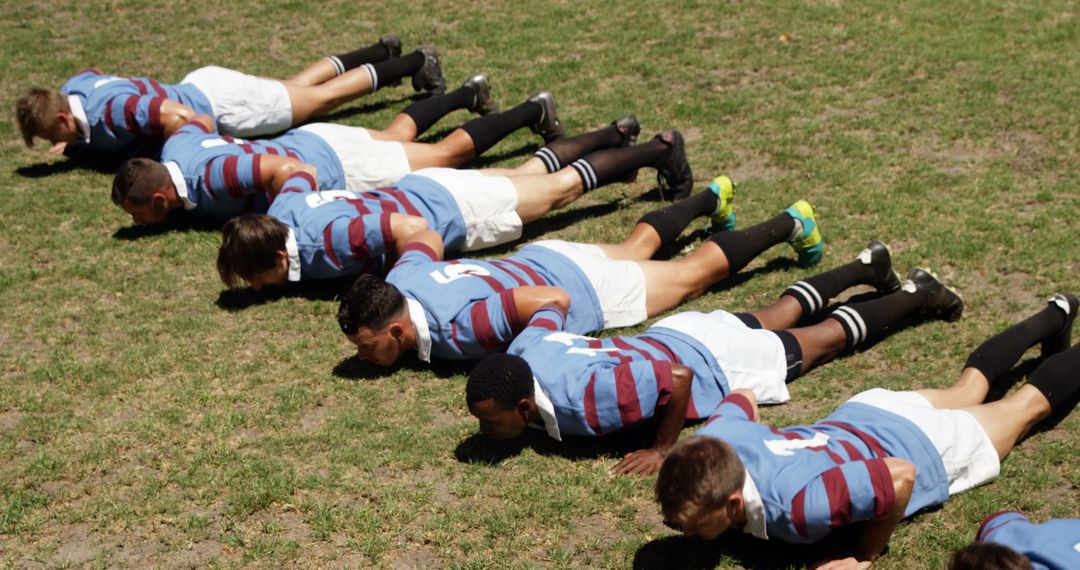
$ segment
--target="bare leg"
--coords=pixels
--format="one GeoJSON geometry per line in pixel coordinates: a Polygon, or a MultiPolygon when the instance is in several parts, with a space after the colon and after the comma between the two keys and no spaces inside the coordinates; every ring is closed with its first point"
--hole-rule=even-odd
{"type": "Polygon", "coordinates": [[[1020,439],[1042,420],[1049,416],[1051,412],[1050,403],[1038,389],[1030,385],[1024,385],[1013,394],[996,402],[963,408],[974,416],[986,432],[993,444],[1000,459],[1004,459],[1020,439]]]}
{"type": "Polygon", "coordinates": [[[517,191],[518,203],[516,211],[524,224],[542,217],[552,210],[564,207],[582,196],[583,190],[581,179],[573,169],[565,168],[556,173],[513,176],[508,178],[513,184],[517,191]]]}
{"type": "Polygon", "coordinates": [[[783,295],[776,302],[769,306],[749,313],[756,318],[763,328],[770,330],[779,330],[793,327],[803,316],[803,309],[799,301],[788,295],[783,295]]]}
{"type": "Polygon", "coordinates": [[[290,83],[294,83],[298,85],[311,86],[320,84],[333,78],[337,75],[337,71],[334,65],[326,58],[323,58],[310,65],[293,77],[288,80],[290,83]]]}
{"type": "Polygon", "coordinates": [[[370,129],[368,130],[374,140],[387,140],[401,142],[414,142],[418,134],[418,128],[413,118],[408,115],[400,112],[391,122],[389,126],[379,131],[370,129]]]}
{"type": "Polygon", "coordinates": [[[539,175],[546,174],[547,170],[542,160],[533,156],[517,167],[511,168],[488,168],[479,170],[481,173],[488,176],[508,176],[531,175],[539,175]]]}
{"type": "Polygon", "coordinates": [[[661,237],[651,225],[644,223],[637,223],[627,238],[619,244],[597,244],[608,258],[618,260],[631,260],[638,261],[649,260],[658,251],[662,244],[661,237]]]}
{"type": "Polygon", "coordinates": [[[303,85],[286,81],[282,82],[289,94],[292,105],[293,123],[297,124],[305,122],[313,117],[324,114],[336,107],[346,102],[371,92],[371,83],[370,76],[365,68],[359,67],[318,85],[303,85]]]}
{"type": "Polygon", "coordinates": [[[711,285],[728,277],[730,269],[726,255],[714,242],[708,241],[688,256],[679,260],[667,261],[644,260],[636,262],[641,266],[644,273],[646,285],[646,307],[649,317],[654,316],[679,305],[687,300],[701,296],[711,285]]]}
{"type": "Polygon", "coordinates": [[[984,401],[989,390],[990,385],[988,380],[980,370],[969,367],[962,371],[958,380],[950,388],[940,389],[926,389],[915,391],[927,399],[935,408],[946,409],[956,409],[979,405],[984,401]]]}
{"type": "Polygon", "coordinates": [[[456,167],[475,157],[475,148],[472,140],[467,133],[460,129],[456,129],[439,142],[431,144],[411,142],[402,142],[412,171],[430,167],[456,167]]]}
{"type": "Polygon", "coordinates": [[[827,319],[813,326],[787,330],[797,339],[802,350],[803,359],[800,372],[804,374],[810,370],[835,358],[846,347],[846,336],[843,328],[837,320],[827,319]]]}

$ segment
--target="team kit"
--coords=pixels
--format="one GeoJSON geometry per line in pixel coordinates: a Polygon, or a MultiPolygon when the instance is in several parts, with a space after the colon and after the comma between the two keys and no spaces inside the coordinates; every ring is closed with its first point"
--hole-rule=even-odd
{"type": "MultiPolygon", "coordinates": [[[[626,454],[610,471],[619,475],[657,475],[655,496],[667,526],[710,541],[729,530],[793,544],[834,543],[822,567],[866,567],[886,546],[899,522],[999,476],[1002,459],[1034,428],[1070,413],[1080,395],[1080,344],[1071,347],[1071,331],[1080,303],[1068,292],[974,348],[952,387],[894,392],[878,388],[859,393],[812,425],[776,427],[759,423],[758,404],[781,405],[790,399],[788,384],[889,330],[933,319],[955,322],[963,313],[963,299],[927,269],[915,268],[900,279],[884,243],[872,239],[846,263],[791,284],[772,304],[749,312],[670,312],[738,272],[772,247],[786,244],[800,267],[816,267],[825,245],[813,206],[804,199],[750,226],[735,221],[733,180],[719,175],[697,193],[681,132],[667,129],[640,143],[641,127],[634,116],[613,117],[608,127],[579,134],[568,134],[551,91],[539,91],[505,111],[493,98],[487,76],[475,75],[448,91],[437,49],[425,46],[403,54],[401,38],[391,35],[356,50],[323,58],[285,81],[218,67],[195,69],[177,85],[87,68],[58,89],[32,88],[16,101],[16,120],[27,147],[40,137],[74,162],[119,161],[110,198],[138,224],[164,224],[174,209],[224,224],[216,268],[225,286],[260,288],[318,279],[353,279],[341,296],[337,324],[361,359],[389,368],[406,352],[427,363],[434,359],[474,361],[464,397],[482,435],[499,440],[516,439],[531,427],[560,442],[564,436],[596,437],[647,425],[652,446],[626,454]],[[641,169],[654,169],[665,206],[643,215],[618,244],[536,240],[499,259],[470,259],[467,254],[520,240],[525,226],[603,186],[634,181],[641,169]],[[312,122],[343,103],[405,81],[428,95],[405,107],[383,130],[312,122]],[[507,168],[459,169],[521,128],[533,131],[544,145],[523,163],[507,168]],[[711,235],[685,255],[668,261],[652,259],[700,217],[711,235]],[[1008,392],[1013,366],[1037,343],[1043,360],[1019,388],[996,400],[987,395],[1008,392]],[[415,142],[444,116],[461,109],[477,115],[434,143],[415,142]],[[635,336],[589,336],[663,315],[668,315],[635,336]],[[876,291],[837,305],[831,301],[856,285],[876,291]],[[686,423],[701,425],[693,436],[678,440],[686,423]]],[[[1033,522],[1018,512],[996,512],[978,524],[977,542],[951,555],[951,568],[1080,568],[1080,518],[1033,522]]]]}

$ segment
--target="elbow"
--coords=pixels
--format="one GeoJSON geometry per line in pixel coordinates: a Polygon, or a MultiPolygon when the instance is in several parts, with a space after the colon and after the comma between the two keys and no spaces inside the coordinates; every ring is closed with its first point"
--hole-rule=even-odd
{"type": "Polygon", "coordinates": [[[552,297],[548,300],[546,304],[552,304],[557,306],[565,312],[569,311],[571,299],[569,293],[563,289],[558,288],[552,292],[552,297]]]}
{"type": "Polygon", "coordinates": [[[428,221],[424,218],[415,216],[408,216],[399,224],[398,228],[403,236],[411,236],[415,234],[429,229],[428,221]]]}

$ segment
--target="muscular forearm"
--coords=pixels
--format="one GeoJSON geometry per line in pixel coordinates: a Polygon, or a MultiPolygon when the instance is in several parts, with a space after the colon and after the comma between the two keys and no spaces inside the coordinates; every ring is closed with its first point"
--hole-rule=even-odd
{"type": "Polygon", "coordinates": [[[656,415],[659,421],[657,433],[653,443],[653,449],[665,454],[674,444],[677,440],[685,422],[690,399],[693,376],[692,369],[679,365],[674,365],[672,372],[672,392],[666,404],[658,408],[656,415]]]}
{"type": "Polygon", "coordinates": [[[893,532],[903,518],[914,486],[915,468],[913,464],[903,459],[897,458],[884,459],[889,468],[893,483],[895,498],[892,510],[879,517],[867,522],[863,530],[855,540],[853,556],[860,561],[871,561],[886,547],[893,532]]]}
{"type": "Polygon", "coordinates": [[[160,119],[164,137],[168,138],[178,130],[184,124],[194,119],[199,120],[210,130],[214,129],[213,121],[208,116],[204,115],[198,116],[194,110],[187,106],[172,100],[166,100],[162,102],[160,110],[160,119]]]}

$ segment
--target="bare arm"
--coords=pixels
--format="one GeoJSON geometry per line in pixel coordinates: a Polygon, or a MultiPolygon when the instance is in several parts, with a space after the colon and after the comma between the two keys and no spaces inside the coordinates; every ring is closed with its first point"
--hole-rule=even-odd
{"type": "Polygon", "coordinates": [[[308,172],[313,178],[317,179],[317,170],[315,166],[301,162],[294,158],[278,155],[258,155],[259,174],[262,180],[269,181],[269,186],[266,190],[272,200],[279,194],[289,177],[298,172],[308,172]]]}
{"type": "Polygon", "coordinates": [[[400,242],[398,251],[402,251],[407,246],[417,244],[425,245],[433,251],[439,260],[442,260],[444,255],[444,244],[441,235],[434,231],[429,229],[425,229],[412,233],[402,244],[400,242]]]}
{"type": "Polygon", "coordinates": [[[751,389],[743,388],[732,390],[731,394],[739,394],[745,397],[749,400],[752,409],[753,417],[749,419],[755,422],[759,421],[760,416],[759,413],[759,409],[756,396],[751,389]]]}
{"type": "Polygon", "coordinates": [[[676,442],[684,425],[690,398],[694,371],[683,365],[672,365],[672,388],[670,396],[666,404],[658,408],[656,414],[659,420],[659,425],[652,448],[636,451],[628,454],[616,465],[611,469],[611,473],[648,475],[658,471],[667,453],[676,442]]]}
{"type": "Polygon", "coordinates": [[[215,130],[214,120],[206,115],[197,115],[193,109],[181,103],[169,99],[165,99],[160,106],[160,120],[165,138],[169,137],[184,124],[192,120],[197,120],[210,130],[215,130]]]}
{"type": "MultiPolygon", "coordinates": [[[[399,253],[408,244],[412,242],[412,238],[420,232],[424,232],[428,231],[428,224],[426,219],[422,217],[396,213],[390,214],[390,227],[396,249],[399,253]]],[[[441,248],[442,241],[441,237],[438,233],[431,231],[438,240],[441,248]]],[[[440,257],[443,254],[438,250],[440,257]]]]}
{"type": "Polygon", "coordinates": [[[564,313],[570,309],[570,294],[561,288],[553,286],[525,286],[513,289],[515,307],[520,318],[523,322],[527,322],[540,308],[546,305],[555,305],[561,308],[564,313]]]}

